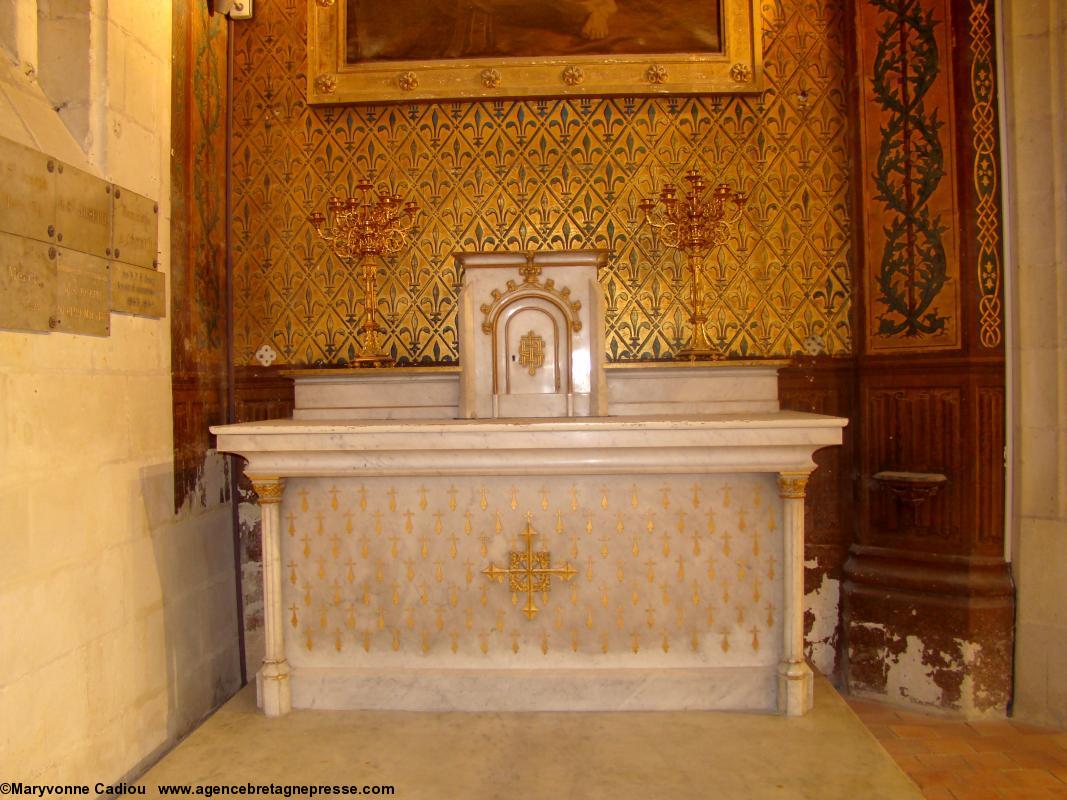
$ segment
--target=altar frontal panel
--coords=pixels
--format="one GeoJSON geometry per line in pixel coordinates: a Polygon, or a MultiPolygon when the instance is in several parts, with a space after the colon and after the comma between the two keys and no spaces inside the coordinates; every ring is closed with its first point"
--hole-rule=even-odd
{"type": "Polygon", "coordinates": [[[282,550],[287,656],[293,667],[447,667],[464,668],[773,667],[781,655],[781,510],[773,475],[590,478],[372,479],[289,479],[282,510],[282,550]],[[533,593],[525,591],[528,562],[535,568],[533,593]],[[528,538],[534,558],[526,560],[528,538]]]}

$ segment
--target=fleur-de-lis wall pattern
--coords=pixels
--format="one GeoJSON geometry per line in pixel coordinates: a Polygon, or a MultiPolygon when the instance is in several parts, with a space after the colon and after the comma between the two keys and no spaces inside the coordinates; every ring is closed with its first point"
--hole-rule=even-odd
{"type": "Polygon", "coordinates": [[[235,362],[253,365],[255,351],[267,342],[280,354],[280,364],[338,363],[359,350],[355,337],[363,299],[355,282],[316,240],[306,218],[333,194],[346,194],[362,176],[414,200],[424,209],[408,250],[385,262],[378,310],[385,327],[385,350],[405,364],[456,361],[456,298],[459,282],[451,256],[454,251],[605,248],[614,253],[601,279],[607,300],[607,351],[610,361],[668,357],[687,342],[687,282],[681,258],[640,225],[639,200],[692,168],[749,193],[747,210],[733,238],[707,259],[709,277],[724,271],[729,284],[711,300],[707,336],[732,355],[778,356],[801,351],[814,336],[831,355],[851,352],[849,175],[841,4],[833,0],[783,0],[763,5],[765,67],[769,90],[759,96],[548,99],[309,108],[305,103],[306,7],[300,0],[267,0],[257,5],[255,20],[235,27],[233,183],[235,362]]]}

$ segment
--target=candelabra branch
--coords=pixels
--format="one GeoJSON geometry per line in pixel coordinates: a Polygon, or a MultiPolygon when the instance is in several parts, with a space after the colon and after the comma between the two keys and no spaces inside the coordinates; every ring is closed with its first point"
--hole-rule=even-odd
{"type": "MultiPolygon", "coordinates": [[[[707,182],[699,172],[692,170],[684,175],[691,187],[682,197],[672,183],[666,183],[657,198],[643,198],[638,205],[644,216],[644,220],[667,246],[685,253],[690,279],[689,320],[692,330],[690,344],[676,355],[680,358],[690,360],[713,360],[723,357],[721,350],[708,341],[705,326],[708,318],[702,282],[704,261],[708,253],[728,240],[731,228],[741,217],[747,197],[744,193],[731,190],[727,184],[721,184],[709,191],[707,182]]],[[[721,294],[727,285],[725,275],[721,270],[716,280],[716,290],[721,294]]]]}
{"type": "Polygon", "coordinates": [[[315,212],[307,218],[318,235],[342,263],[352,277],[361,281],[364,299],[364,314],[359,328],[362,333],[359,351],[352,364],[365,367],[391,366],[396,362],[389,356],[381,352],[383,328],[377,323],[378,273],[377,260],[400,252],[406,244],[406,235],[413,228],[418,212],[417,203],[404,201],[401,195],[388,192],[379,193],[376,198],[372,196],[373,184],[364,178],[355,186],[359,196],[332,197],[327,200],[327,213],[315,212]]]}

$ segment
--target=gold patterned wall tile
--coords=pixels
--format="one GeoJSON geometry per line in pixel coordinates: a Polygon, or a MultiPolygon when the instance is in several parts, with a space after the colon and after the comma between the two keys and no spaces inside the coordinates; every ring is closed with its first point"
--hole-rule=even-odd
{"type": "Polygon", "coordinates": [[[607,349],[611,361],[665,357],[685,343],[686,289],[678,256],[639,226],[638,201],[691,167],[750,192],[750,205],[735,237],[710,259],[712,277],[721,268],[728,289],[712,298],[710,333],[733,354],[782,355],[800,350],[805,339],[816,334],[830,353],[849,353],[849,252],[843,46],[839,32],[842,10],[837,0],[783,0],[764,9],[765,59],[769,90],[758,96],[573,98],[309,108],[304,104],[305,8],[284,0],[263,0],[254,20],[235,29],[234,242],[235,360],[248,365],[261,344],[270,343],[287,363],[335,362],[357,349],[351,333],[362,302],[357,288],[313,238],[305,218],[332,194],[345,193],[363,176],[415,200],[423,210],[409,250],[387,264],[378,309],[386,327],[385,347],[402,362],[454,361],[457,356],[455,250],[607,248],[614,253],[601,279],[608,299],[607,349]]]}

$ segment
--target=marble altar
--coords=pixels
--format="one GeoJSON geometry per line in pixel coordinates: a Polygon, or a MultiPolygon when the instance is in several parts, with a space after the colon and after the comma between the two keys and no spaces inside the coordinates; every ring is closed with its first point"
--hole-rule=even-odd
{"type": "Polygon", "coordinates": [[[811,706],[812,674],[803,657],[803,497],[815,449],[839,444],[846,420],[778,409],[776,373],[782,362],[604,366],[596,330],[603,330],[595,267],[604,254],[459,256],[481,263],[465,272],[461,317],[462,368],[297,371],[295,418],[215,427],[219,450],[241,454],[262,506],[266,656],[257,678],[260,705],[268,715],[286,714],[290,707],[465,710],[746,709],[802,714],[811,706]]]}

